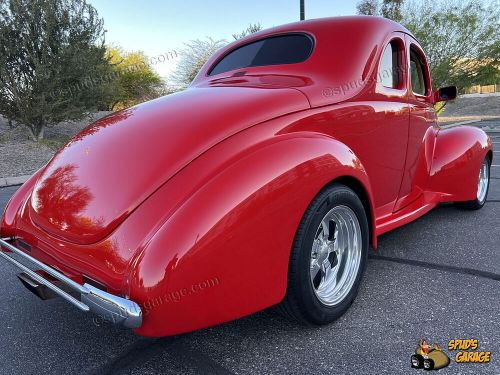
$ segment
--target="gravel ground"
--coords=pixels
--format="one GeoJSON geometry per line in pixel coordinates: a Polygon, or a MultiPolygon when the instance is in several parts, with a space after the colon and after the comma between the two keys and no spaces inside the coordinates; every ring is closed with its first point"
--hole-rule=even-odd
{"type": "Polygon", "coordinates": [[[38,143],[30,140],[28,131],[23,127],[10,128],[6,120],[0,117],[0,177],[11,177],[32,174],[46,163],[60,146],[90,123],[110,112],[99,112],[92,115],[87,119],[76,122],[67,122],[59,124],[52,128],[46,129],[46,139],[38,143]]]}
{"type": "Polygon", "coordinates": [[[0,177],[11,177],[32,174],[46,163],[53,154],[54,151],[45,145],[39,144],[26,140],[14,142],[0,142],[0,177]]]}
{"type": "Polygon", "coordinates": [[[461,97],[447,104],[441,116],[451,117],[468,116],[500,116],[500,96],[485,96],[481,97],[461,97]]]}

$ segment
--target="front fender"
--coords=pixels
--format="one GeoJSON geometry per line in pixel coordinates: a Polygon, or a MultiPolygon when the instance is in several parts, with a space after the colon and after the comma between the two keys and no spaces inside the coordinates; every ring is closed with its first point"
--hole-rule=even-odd
{"type": "Polygon", "coordinates": [[[487,134],[479,128],[467,126],[459,126],[439,130],[437,137],[429,181],[429,190],[441,194],[441,201],[466,201],[475,199],[477,192],[477,185],[479,169],[487,153],[491,152],[491,141],[487,134]]]}
{"type": "Polygon", "coordinates": [[[337,140],[315,133],[295,133],[272,136],[243,149],[241,144],[259,139],[269,128],[256,127],[226,141],[192,163],[167,184],[166,189],[190,192],[146,245],[133,263],[128,284],[129,294],[132,299],[139,302],[144,312],[144,324],[136,333],[147,336],[165,336],[202,328],[238,318],[276,304],[282,300],[286,291],[289,254],[297,227],[309,203],[322,188],[337,177],[348,176],[356,179],[370,192],[368,178],[360,162],[349,148],[337,140]],[[236,150],[233,157],[228,159],[227,155],[236,150]],[[199,174],[206,176],[199,182],[199,174]]]}

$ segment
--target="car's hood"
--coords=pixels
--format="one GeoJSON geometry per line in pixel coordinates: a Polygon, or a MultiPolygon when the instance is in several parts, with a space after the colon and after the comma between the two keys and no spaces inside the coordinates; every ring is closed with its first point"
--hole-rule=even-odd
{"type": "Polygon", "coordinates": [[[109,116],[96,122],[76,136],[54,156],[38,179],[31,196],[30,213],[33,222],[51,234],[71,242],[82,244],[94,243],[106,237],[139,205],[151,194],[181,169],[204,152],[228,137],[246,128],[278,116],[309,108],[309,103],[303,94],[293,89],[268,89],[225,87],[221,88],[196,88],[155,100],[109,116]]]}

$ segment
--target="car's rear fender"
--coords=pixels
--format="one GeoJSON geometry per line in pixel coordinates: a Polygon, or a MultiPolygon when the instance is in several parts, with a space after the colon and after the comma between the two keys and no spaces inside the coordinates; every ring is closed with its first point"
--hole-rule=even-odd
{"type": "MultiPolygon", "coordinates": [[[[304,212],[315,195],[326,185],[337,178],[349,178],[359,183],[368,193],[369,201],[373,201],[368,179],[361,163],[347,146],[336,140],[320,134],[300,132],[266,137],[273,129],[273,124],[264,124],[237,135],[217,146],[192,163],[166,184],[165,189],[188,192],[183,200],[132,262],[128,284],[128,295],[140,304],[144,312],[144,324],[136,333],[148,336],[164,336],[197,329],[237,318],[265,308],[281,301],[286,291],[289,254],[295,233],[304,212]],[[252,144],[248,148],[241,144],[252,144]]],[[[160,190],[153,199],[161,202],[160,190]]]]}
{"type": "Polygon", "coordinates": [[[285,295],[289,254],[298,224],[309,203],[320,190],[334,180],[352,182],[365,193],[373,214],[371,187],[362,163],[346,145],[330,137],[317,133],[296,130],[290,133],[282,132],[287,125],[302,118],[303,114],[298,113],[269,121],[239,133],[215,146],[192,162],[154,193],[139,207],[104,241],[90,245],[74,245],[49,236],[32,224],[22,208],[29,197],[38,175],[33,176],[13,197],[3,219],[2,236],[18,235],[31,245],[34,257],[60,270],[80,284],[84,275],[107,286],[109,292],[130,298],[141,305],[144,312],[144,324],[136,333],[151,336],[169,335],[212,325],[242,316],[278,303],[285,295]]]}
{"type": "Polygon", "coordinates": [[[0,237],[10,237],[15,235],[16,227],[16,223],[19,218],[21,206],[26,203],[27,200],[31,193],[32,189],[38,178],[42,170],[41,169],[35,173],[15,192],[6,205],[5,210],[1,218],[0,225],[0,237]]]}

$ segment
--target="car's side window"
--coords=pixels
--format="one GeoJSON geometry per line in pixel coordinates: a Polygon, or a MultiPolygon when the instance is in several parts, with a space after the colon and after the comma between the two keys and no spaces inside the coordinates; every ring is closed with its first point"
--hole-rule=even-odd
{"type": "Polygon", "coordinates": [[[422,60],[419,55],[415,50],[411,49],[410,52],[410,78],[412,90],[414,94],[421,95],[425,96],[427,92],[427,84],[425,76],[425,69],[422,60]]]}
{"type": "Polygon", "coordinates": [[[382,55],[379,65],[378,75],[378,79],[381,84],[386,87],[398,89],[401,85],[401,48],[400,44],[395,41],[391,41],[386,47],[382,55]]]}

